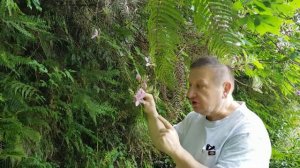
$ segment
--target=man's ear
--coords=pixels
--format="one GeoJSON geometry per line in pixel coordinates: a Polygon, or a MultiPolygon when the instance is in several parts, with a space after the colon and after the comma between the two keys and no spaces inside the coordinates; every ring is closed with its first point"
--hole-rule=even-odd
{"type": "Polygon", "coordinates": [[[223,88],[224,86],[223,94],[223,98],[225,98],[229,95],[227,94],[230,94],[233,86],[231,82],[226,81],[225,83],[224,81],[223,88]]]}

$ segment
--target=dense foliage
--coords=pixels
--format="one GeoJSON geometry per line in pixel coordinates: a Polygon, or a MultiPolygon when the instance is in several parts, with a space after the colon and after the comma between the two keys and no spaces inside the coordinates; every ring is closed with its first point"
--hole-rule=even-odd
{"type": "Polygon", "coordinates": [[[138,73],[148,85],[148,91],[154,93],[157,100],[160,113],[173,122],[179,122],[191,109],[184,95],[186,91],[186,77],[189,63],[196,58],[209,53],[216,55],[226,63],[232,66],[236,74],[236,99],[246,101],[249,107],[263,119],[270,134],[273,146],[271,167],[300,167],[299,152],[300,118],[299,114],[300,86],[300,2],[296,0],[253,0],[249,1],[197,0],[190,1],[160,0],[141,1],[133,0],[86,0],[76,1],[0,0],[0,162],[0,167],[172,167],[173,163],[169,158],[156,151],[149,140],[141,107],[135,107],[132,97],[141,84],[135,79],[138,73]]]}

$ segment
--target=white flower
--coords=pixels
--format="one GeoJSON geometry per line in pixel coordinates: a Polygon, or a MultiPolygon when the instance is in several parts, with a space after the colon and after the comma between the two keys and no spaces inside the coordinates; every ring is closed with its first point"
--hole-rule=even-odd
{"type": "Polygon", "coordinates": [[[96,28],[91,38],[92,39],[93,39],[99,36],[99,33],[97,29],[96,28]]]}

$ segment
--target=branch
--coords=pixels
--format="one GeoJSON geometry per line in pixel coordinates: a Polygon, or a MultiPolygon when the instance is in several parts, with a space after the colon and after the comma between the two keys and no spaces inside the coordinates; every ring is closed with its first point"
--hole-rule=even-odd
{"type": "Polygon", "coordinates": [[[236,82],[242,85],[247,87],[252,88],[252,87],[236,79],[235,80],[236,82]]]}

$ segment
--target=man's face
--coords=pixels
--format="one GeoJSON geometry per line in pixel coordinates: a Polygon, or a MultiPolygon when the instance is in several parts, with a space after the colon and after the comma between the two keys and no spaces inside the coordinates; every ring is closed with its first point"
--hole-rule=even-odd
{"type": "Polygon", "coordinates": [[[210,116],[215,115],[214,112],[218,111],[222,100],[223,90],[224,92],[223,84],[220,82],[216,82],[217,80],[215,79],[217,75],[215,73],[215,69],[212,69],[214,68],[207,66],[203,66],[205,67],[195,68],[191,69],[191,71],[189,77],[189,87],[187,95],[192,105],[194,111],[201,114],[206,116],[210,116]]]}

